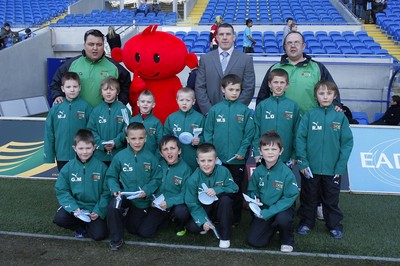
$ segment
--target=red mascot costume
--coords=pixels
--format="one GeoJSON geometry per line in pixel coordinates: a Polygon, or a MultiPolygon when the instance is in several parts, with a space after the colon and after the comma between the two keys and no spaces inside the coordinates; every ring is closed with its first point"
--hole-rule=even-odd
{"type": "Polygon", "coordinates": [[[123,62],[128,69],[135,74],[131,84],[129,102],[135,116],[139,111],[137,105],[138,96],[143,90],[148,89],[153,93],[155,97],[156,105],[153,110],[153,114],[163,123],[169,115],[179,109],[176,100],[176,93],[182,86],[180,79],[176,76],[187,66],[190,68],[197,66],[198,61],[197,56],[193,53],[188,53],[187,48],[182,40],[169,33],[160,31],[156,31],[158,25],[150,25],[140,34],[136,35],[127,41],[123,48],[114,48],[111,53],[113,59],[119,62],[123,62]]]}

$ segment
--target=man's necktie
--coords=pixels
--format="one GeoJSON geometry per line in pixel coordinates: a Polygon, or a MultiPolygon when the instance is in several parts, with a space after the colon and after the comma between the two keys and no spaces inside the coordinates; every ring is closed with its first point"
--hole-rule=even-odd
{"type": "Polygon", "coordinates": [[[221,63],[223,73],[225,73],[226,68],[228,63],[228,59],[229,53],[225,51],[221,53],[222,57],[223,57],[221,63]]]}

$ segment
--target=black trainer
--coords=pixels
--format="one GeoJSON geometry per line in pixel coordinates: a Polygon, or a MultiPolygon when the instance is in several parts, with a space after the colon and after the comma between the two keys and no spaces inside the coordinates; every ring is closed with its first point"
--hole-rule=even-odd
{"type": "Polygon", "coordinates": [[[121,248],[124,243],[125,242],[121,239],[120,241],[116,242],[110,241],[109,246],[110,250],[112,251],[116,251],[120,248],[121,248]]]}

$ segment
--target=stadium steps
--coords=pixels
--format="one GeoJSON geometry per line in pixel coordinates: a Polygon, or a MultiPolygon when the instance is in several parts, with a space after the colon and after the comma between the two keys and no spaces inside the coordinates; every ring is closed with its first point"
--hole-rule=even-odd
{"type": "Polygon", "coordinates": [[[51,19],[51,23],[53,24],[58,22],[57,21],[64,18],[68,13],[69,12],[66,12],[56,17],[51,19]]]}
{"type": "Polygon", "coordinates": [[[400,60],[400,46],[395,44],[391,39],[389,39],[387,35],[382,32],[379,28],[377,28],[375,24],[365,24],[364,27],[369,36],[373,37],[376,42],[380,44],[382,48],[388,50],[389,54],[395,57],[399,60],[400,60]]]}
{"type": "Polygon", "coordinates": [[[190,13],[187,19],[191,20],[193,22],[191,23],[198,24],[200,20],[200,19],[206,8],[209,1],[207,0],[198,0],[195,6],[190,13]]]}

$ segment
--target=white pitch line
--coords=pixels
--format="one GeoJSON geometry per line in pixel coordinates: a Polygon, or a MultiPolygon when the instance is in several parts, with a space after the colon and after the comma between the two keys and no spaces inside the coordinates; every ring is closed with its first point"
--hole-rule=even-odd
{"type": "MultiPolygon", "coordinates": [[[[186,249],[200,250],[213,251],[219,251],[237,253],[247,253],[266,254],[277,255],[298,256],[313,257],[332,258],[341,259],[364,260],[378,261],[389,262],[400,262],[400,258],[382,257],[365,256],[347,255],[337,254],[317,253],[299,252],[283,253],[279,251],[263,250],[249,249],[231,248],[227,249],[223,249],[216,247],[200,246],[184,245],[168,244],[145,242],[126,241],[125,244],[129,245],[155,247],[167,248],[186,249]]],[[[65,240],[82,241],[93,241],[88,238],[78,239],[74,237],[39,234],[28,233],[14,232],[0,231],[0,235],[10,235],[30,237],[38,238],[53,239],[65,240]]],[[[106,239],[102,242],[108,242],[106,239]]]]}

